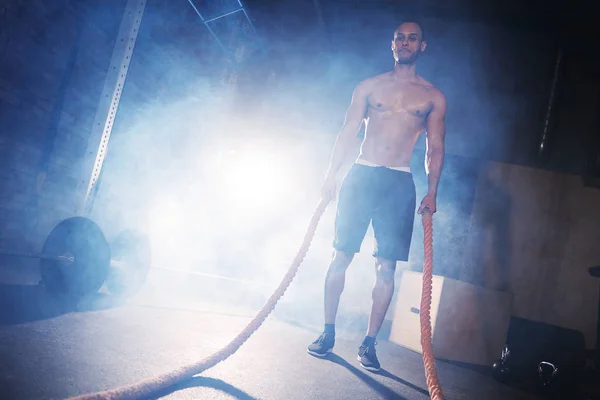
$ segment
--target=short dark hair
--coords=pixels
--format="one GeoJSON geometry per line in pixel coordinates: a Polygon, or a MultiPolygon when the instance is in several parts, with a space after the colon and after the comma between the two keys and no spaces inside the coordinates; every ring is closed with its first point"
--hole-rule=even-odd
{"type": "Polygon", "coordinates": [[[422,34],[422,39],[424,42],[425,38],[425,31],[422,24],[418,20],[414,19],[406,19],[399,22],[394,30],[394,35],[397,28],[403,24],[408,23],[412,23],[416,24],[420,27],[422,34]]]}

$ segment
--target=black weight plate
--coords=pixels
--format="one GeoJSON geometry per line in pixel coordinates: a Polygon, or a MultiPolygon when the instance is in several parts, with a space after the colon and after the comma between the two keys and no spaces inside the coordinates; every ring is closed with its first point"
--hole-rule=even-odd
{"type": "Polygon", "coordinates": [[[123,262],[117,266],[113,267],[110,271],[106,281],[107,287],[111,293],[124,296],[133,296],[141,289],[147,278],[151,265],[151,248],[148,236],[133,229],[129,229],[124,231],[115,238],[111,245],[112,260],[123,262]]]}
{"type": "Polygon", "coordinates": [[[63,220],[50,232],[43,246],[42,252],[48,254],[73,256],[75,260],[71,263],[44,259],[40,260],[40,265],[43,284],[52,292],[64,294],[75,297],[81,297],[98,291],[103,284],[108,274],[111,256],[110,247],[102,231],[95,222],[87,218],[78,216],[63,220]]]}

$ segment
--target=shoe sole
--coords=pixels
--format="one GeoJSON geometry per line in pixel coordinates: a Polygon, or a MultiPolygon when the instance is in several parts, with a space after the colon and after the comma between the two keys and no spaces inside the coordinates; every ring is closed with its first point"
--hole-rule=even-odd
{"type": "Polygon", "coordinates": [[[332,352],[332,349],[328,349],[325,353],[317,353],[310,350],[307,350],[307,352],[311,355],[315,356],[316,357],[322,358],[327,356],[328,354],[332,352]]]}
{"type": "Polygon", "coordinates": [[[362,368],[363,368],[369,371],[374,372],[379,372],[380,370],[380,368],[372,367],[364,365],[361,361],[360,355],[359,357],[358,355],[357,359],[362,368]]]}

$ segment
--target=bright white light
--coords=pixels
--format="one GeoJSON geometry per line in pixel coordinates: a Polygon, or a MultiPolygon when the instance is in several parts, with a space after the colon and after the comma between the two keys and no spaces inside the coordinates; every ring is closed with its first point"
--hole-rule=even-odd
{"type": "MultiPolygon", "coordinates": [[[[174,199],[164,198],[156,202],[154,206],[150,211],[149,225],[149,232],[153,247],[153,251],[165,250],[174,251],[178,246],[181,241],[182,228],[185,226],[185,214],[179,202],[174,199]]],[[[155,254],[159,256],[162,254],[155,254]]]]}
{"type": "Polygon", "coordinates": [[[221,194],[230,211],[247,214],[284,207],[286,198],[293,195],[293,191],[297,184],[286,161],[281,157],[277,157],[273,154],[265,153],[250,153],[246,154],[238,154],[228,157],[228,162],[222,167],[220,180],[222,190],[221,194]]]}

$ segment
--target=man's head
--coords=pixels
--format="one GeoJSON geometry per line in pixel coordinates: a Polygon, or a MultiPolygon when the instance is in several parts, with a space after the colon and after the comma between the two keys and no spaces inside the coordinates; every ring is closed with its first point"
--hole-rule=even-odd
{"type": "Polygon", "coordinates": [[[391,47],[396,64],[411,64],[415,62],[422,51],[424,51],[427,45],[424,39],[424,32],[419,23],[411,21],[404,21],[395,29],[391,47]]]}

